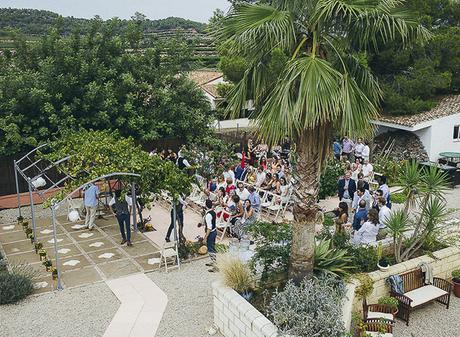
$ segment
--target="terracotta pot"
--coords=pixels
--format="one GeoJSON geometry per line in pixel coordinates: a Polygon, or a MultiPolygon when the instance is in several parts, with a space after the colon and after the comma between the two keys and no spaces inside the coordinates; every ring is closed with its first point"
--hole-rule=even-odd
{"type": "Polygon", "coordinates": [[[460,297],[460,279],[454,279],[452,280],[453,286],[453,292],[456,297],[460,297]]]}

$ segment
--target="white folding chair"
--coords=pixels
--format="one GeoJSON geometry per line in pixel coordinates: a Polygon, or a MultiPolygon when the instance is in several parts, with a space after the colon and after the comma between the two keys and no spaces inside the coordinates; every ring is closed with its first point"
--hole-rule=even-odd
{"type": "Polygon", "coordinates": [[[174,264],[178,263],[177,264],[177,266],[180,270],[180,262],[178,250],[178,245],[177,241],[173,241],[171,242],[167,242],[163,244],[163,247],[160,253],[160,263],[159,267],[161,268],[161,267],[164,262],[166,272],[168,272],[168,259],[174,258],[174,264]]]}
{"type": "Polygon", "coordinates": [[[220,215],[218,219],[216,219],[216,228],[221,231],[222,231],[222,233],[220,237],[219,242],[221,242],[224,238],[228,228],[229,228],[229,216],[226,221],[225,219],[224,221],[224,215],[231,215],[223,210],[222,210],[220,215]]]}

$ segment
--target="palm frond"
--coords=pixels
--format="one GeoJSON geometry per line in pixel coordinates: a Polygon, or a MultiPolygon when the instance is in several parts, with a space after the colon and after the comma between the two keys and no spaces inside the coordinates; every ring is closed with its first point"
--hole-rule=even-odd
{"type": "Polygon", "coordinates": [[[316,4],[315,10],[312,16],[312,24],[316,25],[321,22],[326,22],[336,20],[338,19],[343,20],[348,23],[357,18],[367,11],[374,9],[379,2],[375,0],[318,0],[316,4]]]}
{"type": "Polygon", "coordinates": [[[256,63],[265,55],[278,46],[284,50],[291,50],[296,40],[293,18],[290,11],[284,10],[280,10],[274,7],[263,4],[243,4],[234,7],[228,16],[224,19],[224,23],[221,27],[215,34],[218,39],[223,40],[232,40],[237,43],[231,45],[229,53],[234,53],[245,56],[248,60],[256,63]]]}
{"type": "Polygon", "coordinates": [[[432,34],[415,19],[416,16],[410,11],[401,6],[405,2],[394,0],[382,0],[374,9],[363,13],[357,18],[351,22],[349,34],[350,38],[358,45],[362,48],[366,48],[372,45],[376,50],[380,42],[385,43],[399,39],[402,41],[403,47],[415,41],[422,43],[427,41],[431,38],[432,34]]]}

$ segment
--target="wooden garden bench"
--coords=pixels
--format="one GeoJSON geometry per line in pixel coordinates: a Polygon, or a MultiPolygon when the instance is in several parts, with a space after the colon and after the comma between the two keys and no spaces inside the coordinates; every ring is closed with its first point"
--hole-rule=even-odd
{"type": "Polygon", "coordinates": [[[399,275],[403,281],[404,294],[401,294],[391,289],[390,294],[399,301],[397,317],[398,317],[405,321],[407,326],[409,323],[410,312],[415,308],[435,300],[445,305],[447,310],[449,308],[451,287],[451,283],[449,281],[435,277],[433,279],[433,284],[429,285],[425,284],[425,273],[419,268],[399,275]]]}

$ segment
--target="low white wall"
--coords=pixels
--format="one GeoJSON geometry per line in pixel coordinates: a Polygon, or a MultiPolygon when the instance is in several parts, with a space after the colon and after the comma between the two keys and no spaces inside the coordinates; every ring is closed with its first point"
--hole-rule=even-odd
{"type": "Polygon", "coordinates": [[[212,284],[213,292],[214,314],[214,321],[222,334],[226,337],[278,337],[278,332],[276,326],[271,322],[262,314],[236,292],[233,289],[223,286],[221,282],[217,281],[212,284]]]}
{"type": "MultiPolygon", "coordinates": [[[[388,296],[390,290],[385,281],[390,275],[399,274],[418,268],[419,264],[422,262],[428,263],[432,268],[433,272],[433,276],[445,279],[450,280],[452,271],[460,268],[460,249],[456,247],[449,247],[433,253],[433,257],[426,255],[406,261],[402,263],[391,266],[386,272],[379,271],[375,271],[368,274],[374,282],[374,289],[370,296],[366,299],[368,303],[377,303],[378,299],[383,296],[388,296]]],[[[362,302],[355,297],[353,308],[358,311],[362,309],[362,302]]]]}

